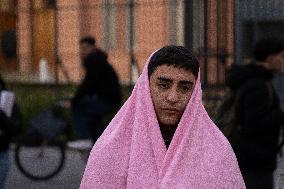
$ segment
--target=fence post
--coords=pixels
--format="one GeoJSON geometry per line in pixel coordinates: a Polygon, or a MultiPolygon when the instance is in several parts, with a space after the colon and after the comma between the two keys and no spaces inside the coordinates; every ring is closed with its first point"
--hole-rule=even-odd
{"type": "Polygon", "coordinates": [[[205,88],[208,84],[208,74],[207,76],[208,72],[208,38],[207,34],[208,30],[208,0],[204,0],[204,82],[205,88]]]}
{"type": "Polygon", "coordinates": [[[132,72],[133,72],[133,67],[138,65],[135,65],[136,63],[133,46],[134,46],[134,15],[134,4],[133,0],[129,0],[129,12],[130,20],[129,18],[130,24],[129,22],[130,28],[129,35],[130,49],[129,53],[130,59],[130,67],[129,71],[130,75],[130,85],[132,85],[134,84],[134,80],[132,72]]]}

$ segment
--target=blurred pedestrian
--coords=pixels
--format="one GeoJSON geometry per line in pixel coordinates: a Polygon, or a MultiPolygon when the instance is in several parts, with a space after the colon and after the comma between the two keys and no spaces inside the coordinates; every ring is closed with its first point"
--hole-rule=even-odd
{"type": "Polygon", "coordinates": [[[231,90],[238,94],[236,100],[235,110],[236,122],[238,126],[238,134],[231,144],[236,154],[246,185],[248,189],[273,189],[273,172],[276,167],[276,159],[279,148],[279,138],[281,125],[284,123],[284,114],[281,109],[278,97],[272,85],[272,79],[274,74],[280,71],[280,67],[284,64],[284,49],[282,41],[270,38],[258,41],[255,46],[253,52],[254,60],[251,64],[240,66],[235,65],[228,71],[226,81],[231,90]]]}
{"type": "Polygon", "coordinates": [[[279,98],[282,108],[283,110],[284,108],[284,65],[283,63],[281,70],[281,72],[275,74],[275,76],[273,80],[273,85],[275,89],[277,94],[278,94],[279,98]]]}
{"type": "Polygon", "coordinates": [[[122,98],[118,76],[112,66],[108,62],[106,53],[96,47],[96,40],[92,37],[85,37],[80,40],[80,53],[82,65],[85,71],[85,76],[72,99],[71,104],[74,119],[75,131],[77,139],[83,139],[83,140],[79,140],[69,143],[69,146],[75,147],[84,143],[84,139],[89,139],[90,137],[94,143],[97,140],[105,128],[102,124],[103,117],[116,111],[120,107],[122,98]]]}
{"type": "MultiPolygon", "coordinates": [[[[12,106],[12,111],[11,115],[7,115],[7,111],[5,111],[0,105],[0,189],[4,189],[5,184],[5,180],[7,176],[10,167],[9,146],[10,142],[11,144],[11,139],[17,134],[18,134],[21,128],[21,116],[19,108],[14,102],[12,106]]],[[[0,103],[3,104],[4,99],[2,94],[7,91],[7,90],[6,86],[0,74],[0,95],[1,99],[0,103]]]]}
{"type": "Polygon", "coordinates": [[[202,95],[199,71],[199,63],[190,50],[180,46],[166,46],[152,54],[145,66],[141,76],[137,82],[131,95],[119,111],[95,145],[90,155],[80,188],[84,189],[91,188],[205,188],[213,189],[228,188],[244,189],[245,187],[236,159],[230,144],[210,119],[202,104],[202,95]]]}
{"type": "MultiPolygon", "coordinates": [[[[280,102],[283,112],[284,110],[284,64],[282,64],[281,72],[275,74],[275,76],[273,79],[273,85],[280,100],[280,102]]],[[[282,146],[281,153],[278,155],[277,168],[274,175],[275,185],[275,189],[280,189],[280,186],[281,182],[283,186],[284,182],[284,146],[282,146]]],[[[283,132],[281,136],[284,137],[284,133],[283,132]]],[[[284,130],[281,131],[284,132],[284,130]]]]}

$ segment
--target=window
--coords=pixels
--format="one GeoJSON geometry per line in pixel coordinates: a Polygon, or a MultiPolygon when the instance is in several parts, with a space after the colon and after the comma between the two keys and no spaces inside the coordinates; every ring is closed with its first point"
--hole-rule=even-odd
{"type": "Polygon", "coordinates": [[[255,21],[251,21],[249,22],[244,22],[243,29],[243,39],[242,43],[243,45],[241,49],[244,56],[244,58],[251,58],[252,54],[253,44],[257,41],[261,39],[269,37],[273,37],[278,38],[282,40],[284,39],[284,32],[283,34],[284,28],[284,22],[282,21],[263,21],[259,22],[255,21]]]}

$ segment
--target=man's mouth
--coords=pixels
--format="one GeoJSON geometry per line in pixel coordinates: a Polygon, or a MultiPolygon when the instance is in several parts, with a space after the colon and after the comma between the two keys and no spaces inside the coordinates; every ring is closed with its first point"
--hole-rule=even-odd
{"type": "Polygon", "coordinates": [[[177,113],[180,111],[178,109],[174,108],[162,108],[163,111],[170,113],[177,113]]]}

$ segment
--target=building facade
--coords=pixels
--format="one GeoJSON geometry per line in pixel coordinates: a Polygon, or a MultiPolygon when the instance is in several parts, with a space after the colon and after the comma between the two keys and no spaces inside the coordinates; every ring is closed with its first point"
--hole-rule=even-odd
{"type": "MultiPolygon", "coordinates": [[[[88,35],[94,36],[97,41],[97,45],[108,53],[110,62],[118,73],[122,83],[128,83],[136,77],[132,73],[136,64],[138,72],[142,71],[146,58],[155,50],[167,44],[183,45],[193,49],[200,60],[202,81],[209,84],[215,84],[222,83],[224,79],[224,65],[232,62],[234,42],[233,33],[234,0],[194,0],[190,1],[182,0],[72,0],[66,1],[62,0],[0,0],[2,8],[13,2],[9,7],[10,12],[7,17],[11,17],[12,26],[1,25],[1,35],[13,28],[16,32],[17,45],[16,49],[17,57],[14,61],[13,66],[7,66],[6,60],[0,60],[1,71],[7,78],[25,81],[38,81],[39,75],[39,63],[42,58],[47,59],[50,82],[56,81],[65,82],[69,81],[78,82],[82,78],[83,74],[80,64],[78,43],[81,37],[88,35]]],[[[3,22],[8,22],[3,16],[4,9],[0,9],[3,22]]]]}

